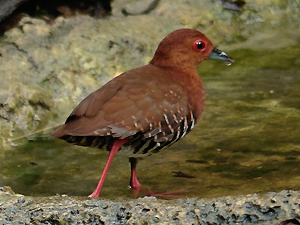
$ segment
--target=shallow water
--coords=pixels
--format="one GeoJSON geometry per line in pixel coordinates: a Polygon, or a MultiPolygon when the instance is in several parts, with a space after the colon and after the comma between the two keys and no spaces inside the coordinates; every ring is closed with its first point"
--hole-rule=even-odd
{"type": "MultiPolygon", "coordinates": [[[[138,176],[143,188],[150,189],[157,193],[181,189],[187,189],[186,195],[190,197],[209,197],[278,191],[285,189],[300,190],[300,94],[299,90],[300,84],[300,45],[273,50],[258,50],[240,49],[226,52],[236,60],[229,68],[222,62],[210,60],[201,64],[199,70],[206,89],[206,105],[200,121],[194,130],[182,140],[160,153],[139,161],[138,168],[138,176]]],[[[4,159],[0,166],[0,186],[9,185],[15,192],[27,195],[42,196],[61,194],[85,196],[91,193],[97,184],[109,153],[96,149],[74,146],[59,140],[48,140],[44,137],[36,137],[24,145],[15,146],[13,150],[4,152],[4,159]]],[[[130,197],[132,193],[128,187],[130,175],[130,167],[127,159],[117,155],[113,161],[100,196],[107,198],[130,197]]]]}

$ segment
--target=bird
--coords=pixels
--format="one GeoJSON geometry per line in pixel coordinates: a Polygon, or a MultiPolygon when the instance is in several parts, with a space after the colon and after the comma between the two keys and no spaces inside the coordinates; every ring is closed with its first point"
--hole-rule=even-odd
{"type": "MultiPolygon", "coordinates": [[[[114,78],[82,100],[69,116],[64,124],[50,136],[62,139],[76,145],[93,147],[109,151],[108,159],[96,189],[89,197],[99,197],[104,181],[113,158],[116,153],[128,157],[131,167],[130,187],[137,193],[141,191],[151,196],[160,196],[160,194],[155,195],[152,191],[143,189],[137,178],[136,169],[138,159],[147,156],[157,153],[178,141],[191,131],[198,122],[204,108],[205,96],[204,87],[197,70],[198,64],[207,59],[223,60],[228,66],[235,61],[229,55],[213,46],[210,40],[200,31],[192,29],[178,29],[167,35],[160,43],[151,61],[146,65],[128,71],[114,78]]],[[[165,196],[171,195],[173,192],[166,192],[165,196]]]]}

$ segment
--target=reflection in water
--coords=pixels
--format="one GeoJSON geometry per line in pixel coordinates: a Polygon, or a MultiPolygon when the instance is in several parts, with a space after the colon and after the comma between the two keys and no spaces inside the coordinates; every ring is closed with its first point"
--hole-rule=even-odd
{"type": "MultiPolygon", "coordinates": [[[[268,51],[256,51],[245,49],[229,52],[236,61],[234,65],[224,71],[224,64],[212,61],[207,61],[200,66],[199,70],[206,89],[206,105],[203,115],[195,129],[182,140],[159,154],[140,160],[138,166],[138,177],[144,188],[150,188],[157,193],[187,188],[189,197],[211,197],[273,191],[279,191],[285,189],[300,189],[300,128],[300,94],[299,90],[300,78],[299,61],[300,49],[298,45],[284,50],[268,51]]],[[[42,139],[30,142],[5,153],[5,158],[0,166],[0,186],[9,185],[16,192],[27,195],[42,196],[59,194],[78,195],[86,196],[93,191],[103,170],[108,153],[100,150],[70,145],[61,140],[46,140],[42,139]]],[[[101,195],[107,198],[130,197],[131,193],[128,187],[130,175],[130,167],[127,159],[117,155],[113,161],[107,176],[101,195]]]]}

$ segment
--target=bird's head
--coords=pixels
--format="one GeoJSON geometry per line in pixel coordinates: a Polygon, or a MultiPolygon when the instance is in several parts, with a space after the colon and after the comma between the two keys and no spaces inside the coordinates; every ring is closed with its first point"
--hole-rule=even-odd
{"type": "Polygon", "coordinates": [[[194,69],[203,61],[207,59],[212,59],[223,60],[227,65],[231,64],[234,60],[230,56],[214,47],[210,40],[206,36],[200,32],[196,30],[190,29],[180,29],[174,31],[164,38],[159,45],[157,49],[153,58],[150,63],[151,64],[162,67],[169,67],[176,68],[180,70],[187,70],[194,69]]]}

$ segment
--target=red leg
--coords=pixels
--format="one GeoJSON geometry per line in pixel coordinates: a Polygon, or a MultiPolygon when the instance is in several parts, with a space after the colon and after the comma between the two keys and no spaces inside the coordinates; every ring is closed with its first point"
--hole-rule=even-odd
{"type": "Polygon", "coordinates": [[[100,192],[104,182],[106,176],[110,165],[115,154],[123,144],[127,142],[128,139],[126,138],[124,139],[118,139],[114,141],[113,145],[109,154],[109,156],[106,164],[100,179],[98,184],[95,190],[89,197],[99,197],[100,192]]]}
{"type": "Polygon", "coordinates": [[[180,190],[162,193],[160,194],[156,194],[154,193],[150,190],[148,190],[141,188],[141,185],[137,178],[136,173],[137,158],[130,158],[129,161],[131,164],[131,171],[130,186],[133,190],[133,197],[135,200],[138,196],[139,191],[144,192],[147,196],[162,197],[167,197],[165,198],[172,197],[187,197],[183,195],[173,195],[173,194],[187,191],[185,190],[180,190]]]}
{"type": "Polygon", "coordinates": [[[141,188],[141,185],[137,179],[136,172],[137,159],[135,158],[130,158],[129,160],[131,164],[131,172],[130,187],[137,190],[141,188]]]}
{"type": "Polygon", "coordinates": [[[133,190],[133,197],[135,200],[138,196],[139,191],[143,190],[141,189],[141,185],[137,178],[136,174],[136,170],[137,160],[136,158],[129,158],[129,162],[131,163],[131,171],[130,186],[133,190]]]}

